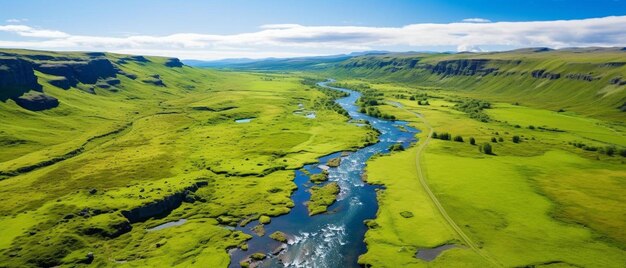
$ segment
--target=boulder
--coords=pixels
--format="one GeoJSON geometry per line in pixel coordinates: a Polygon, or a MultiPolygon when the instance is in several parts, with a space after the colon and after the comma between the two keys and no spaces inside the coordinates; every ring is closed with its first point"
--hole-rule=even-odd
{"type": "Polygon", "coordinates": [[[165,66],[168,67],[182,67],[183,65],[183,63],[177,58],[170,58],[166,61],[165,66]]]}
{"type": "Polygon", "coordinates": [[[59,101],[55,98],[46,94],[34,91],[29,92],[19,97],[15,98],[14,97],[14,101],[21,107],[28,110],[35,111],[40,111],[54,108],[59,105],[59,101]]]}

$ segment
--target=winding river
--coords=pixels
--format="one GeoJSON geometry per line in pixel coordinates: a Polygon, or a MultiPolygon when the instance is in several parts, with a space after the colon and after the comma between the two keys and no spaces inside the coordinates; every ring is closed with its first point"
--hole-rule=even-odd
{"type": "Polygon", "coordinates": [[[328,208],[328,213],[309,216],[305,203],[310,197],[309,189],[312,185],[307,174],[301,170],[295,171],[295,182],[298,188],[291,197],[295,205],[289,213],[272,219],[271,223],[265,225],[265,235],[260,237],[252,232],[251,228],[259,224],[257,220],[236,229],[254,236],[248,243],[248,251],[236,249],[231,251],[231,267],[240,267],[239,262],[251,254],[257,252],[266,253],[269,257],[257,265],[261,267],[359,267],[357,263],[358,256],[366,252],[366,247],[363,241],[366,230],[364,220],[374,218],[378,209],[376,190],[379,186],[371,185],[363,182],[362,177],[367,159],[378,153],[387,153],[390,146],[400,142],[405,148],[415,141],[415,135],[419,130],[408,126],[404,121],[392,121],[375,118],[359,112],[359,107],[355,104],[362,94],[358,92],[342,88],[332,87],[328,85],[333,80],[317,83],[320,86],[348,93],[348,96],[336,100],[349,114],[353,120],[365,120],[381,133],[377,143],[343,155],[339,152],[320,158],[318,163],[303,167],[311,174],[321,173],[323,168],[328,168],[330,182],[334,181],[338,183],[341,189],[336,202],[328,208]],[[289,235],[289,240],[286,245],[267,237],[275,231],[281,231],[289,235]],[[323,166],[328,160],[341,156],[342,160],[339,166],[330,168],[323,166]]]}

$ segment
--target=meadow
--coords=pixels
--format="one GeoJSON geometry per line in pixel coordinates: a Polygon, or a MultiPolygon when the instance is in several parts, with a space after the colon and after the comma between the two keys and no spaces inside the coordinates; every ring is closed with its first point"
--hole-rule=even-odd
{"type": "MultiPolygon", "coordinates": [[[[36,72],[44,93],[59,99],[58,108],[36,112],[23,109],[10,100],[0,103],[0,139],[3,145],[0,155],[0,168],[5,174],[0,182],[0,266],[17,267],[42,266],[79,266],[91,263],[100,266],[194,266],[225,267],[230,261],[227,248],[245,247],[246,234],[232,230],[232,226],[267,216],[285,214],[293,204],[289,197],[295,186],[293,179],[294,170],[332,152],[357,148],[366,143],[369,130],[347,123],[347,117],[327,108],[315,105],[326,101],[331,97],[302,83],[302,79],[291,75],[222,72],[186,67],[167,67],[167,58],[149,57],[138,60],[127,60],[127,55],[105,54],[122,72],[136,75],[135,79],[117,74],[120,81],[115,90],[96,88],[94,94],[80,89],[84,84],[64,90],[48,83],[57,77],[36,72]],[[185,224],[153,231],[149,228],[186,218],[185,224]],[[316,119],[293,113],[301,106],[315,111],[316,119]],[[157,77],[164,85],[156,85],[148,80],[157,77]],[[235,122],[250,117],[249,122],[235,122]]],[[[72,54],[23,51],[9,51],[24,56],[41,53],[55,57],[90,57],[81,53],[72,54]]]]}
{"type": "Polygon", "coordinates": [[[379,157],[368,162],[366,181],[386,186],[378,195],[380,208],[376,219],[367,223],[370,228],[365,236],[369,251],[359,259],[360,264],[376,267],[400,266],[404,267],[475,266],[533,266],[552,265],[592,267],[620,267],[624,262],[624,201],[625,158],[617,155],[609,156],[598,151],[589,151],[570,145],[574,140],[602,147],[611,146],[623,148],[626,135],[620,122],[582,116],[572,112],[566,113],[496,101],[503,96],[491,98],[472,92],[367,79],[355,80],[340,80],[345,86],[355,88],[364,87],[382,92],[387,103],[377,106],[380,110],[423,130],[418,145],[401,152],[379,157]],[[417,168],[422,168],[428,185],[449,216],[478,249],[474,251],[449,224],[426,193],[418,178],[417,168]],[[468,97],[493,102],[490,108],[483,111],[490,117],[487,122],[475,119],[455,105],[468,97]],[[458,246],[444,251],[433,261],[420,260],[414,256],[421,249],[431,248],[452,243],[458,246]],[[440,139],[442,133],[463,137],[463,142],[440,139]],[[494,150],[492,156],[481,152],[479,147],[488,142],[494,150]],[[428,139],[430,126],[440,137],[428,139]],[[519,142],[513,142],[513,136],[519,137],[519,142]],[[469,143],[470,138],[475,139],[475,145],[469,143]],[[424,105],[424,98],[428,100],[429,105],[424,105]],[[427,147],[420,148],[428,140],[427,147]]]}

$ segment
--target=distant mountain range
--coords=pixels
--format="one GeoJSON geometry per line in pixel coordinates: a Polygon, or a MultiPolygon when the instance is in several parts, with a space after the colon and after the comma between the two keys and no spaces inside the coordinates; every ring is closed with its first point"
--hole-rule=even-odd
{"type": "Polygon", "coordinates": [[[353,52],[348,54],[344,54],[323,56],[299,57],[289,58],[265,58],[261,59],[239,58],[217,60],[213,61],[191,60],[183,60],[184,64],[194,67],[204,67],[213,68],[236,69],[261,70],[301,70],[305,69],[309,70],[326,68],[330,64],[337,63],[353,57],[367,55],[379,55],[392,53],[388,51],[365,51],[363,52],[353,52]]]}

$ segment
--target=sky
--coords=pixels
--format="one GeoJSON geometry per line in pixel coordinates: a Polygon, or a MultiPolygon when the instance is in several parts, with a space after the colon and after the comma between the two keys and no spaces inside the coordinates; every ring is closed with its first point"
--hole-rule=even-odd
{"type": "Polygon", "coordinates": [[[379,50],[394,51],[486,51],[507,50],[525,47],[626,46],[626,0],[416,0],[333,0],[250,0],[198,1],[126,0],[88,1],[57,0],[0,0],[0,47],[69,51],[103,51],[133,54],[171,56],[183,59],[202,59],[288,57],[341,54],[359,51],[379,50]]]}

